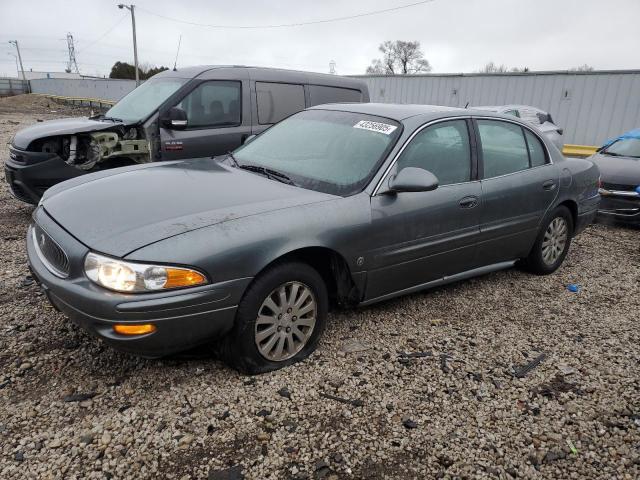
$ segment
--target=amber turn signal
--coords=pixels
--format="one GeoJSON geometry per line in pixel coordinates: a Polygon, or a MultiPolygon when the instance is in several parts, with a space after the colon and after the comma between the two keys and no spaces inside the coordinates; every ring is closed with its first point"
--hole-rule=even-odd
{"type": "Polygon", "coordinates": [[[206,278],[201,274],[193,270],[172,268],[165,268],[166,274],[166,282],[163,288],[170,288],[194,286],[206,283],[206,278]]]}
{"type": "Polygon", "coordinates": [[[117,324],[113,326],[114,332],[123,335],[142,335],[152,333],[156,331],[155,325],[151,324],[139,324],[135,325],[123,324],[117,324]]]}

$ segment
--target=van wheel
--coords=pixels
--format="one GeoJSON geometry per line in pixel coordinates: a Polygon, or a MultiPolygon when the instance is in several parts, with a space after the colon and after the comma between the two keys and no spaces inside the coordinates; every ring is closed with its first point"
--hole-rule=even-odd
{"type": "Polygon", "coordinates": [[[246,374],[256,374],[275,370],[297,362],[307,357],[314,351],[325,328],[328,309],[328,295],[323,279],[317,271],[308,265],[300,262],[289,262],[276,265],[259,275],[250,286],[239,304],[233,329],[222,342],[221,349],[224,359],[229,365],[246,374]]]}
{"type": "Polygon", "coordinates": [[[570,211],[564,206],[559,206],[550,213],[545,219],[531,251],[523,264],[526,270],[538,275],[544,275],[552,273],[558,269],[564,260],[568,252],[573,234],[573,220],[570,211]]]}

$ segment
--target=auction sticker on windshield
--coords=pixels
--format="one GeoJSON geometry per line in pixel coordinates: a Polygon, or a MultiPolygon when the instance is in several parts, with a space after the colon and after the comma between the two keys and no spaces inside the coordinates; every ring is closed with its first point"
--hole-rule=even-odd
{"type": "Polygon", "coordinates": [[[397,127],[397,126],[377,122],[369,121],[362,120],[355,124],[353,128],[357,128],[382,133],[388,135],[392,133],[397,127]]]}

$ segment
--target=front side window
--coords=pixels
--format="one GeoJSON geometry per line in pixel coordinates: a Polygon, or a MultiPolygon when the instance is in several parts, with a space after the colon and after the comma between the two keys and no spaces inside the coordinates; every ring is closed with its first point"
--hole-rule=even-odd
{"type": "Polygon", "coordinates": [[[357,193],[365,187],[379,168],[401,133],[401,124],[390,119],[357,113],[323,110],[307,110],[294,115],[268,129],[251,142],[233,152],[239,166],[252,166],[263,167],[285,174],[298,186],[327,193],[345,196],[357,193]]]}
{"type": "Polygon", "coordinates": [[[105,116],[112,118],[122,119],[125,123],[143,121],[157,109],[172,95],[183,85],[187,82],[187,79],[177,78],[158,78],[148,80],[125,96],[119,102],[106,112],[105,116]]]}
{"type": "Polygon", "coordinates": [[[189,93],[177,106],[185,111],[187,115],[188,127],[217,127],[239,125],[241,121],[241,82],[233,81],[207,81],[202,83],[189,93]]]}
{"type": "Polygon", "coordinates": [[[460,183],[469,181],[471,177],[471,159],[468,128],[465,120],[455,120],[435,124],[419,132],[405,149],[397,162],[397,172],[406,167],[418,167],[429,171],[437,177],[440,185],[460,183]]]}
{"type": "Polygon", "coordinates": [[[305,100],[304,89],[303,85],[280,83],[256,82],[256,92],[257,100],[258,120],[260,124],[271,124],[276,123],[294,113],[304,110],[305,106],[305,100]]]}
{"type": "Polygon", "coordinates": [[[484,168],[484,178],[490,178],[520,171],[529,168],[529,156],[522,129],[519,125],[510,123],[490,120],[477,120],[478,131],[480,136],[482,156],[484,168]]]}

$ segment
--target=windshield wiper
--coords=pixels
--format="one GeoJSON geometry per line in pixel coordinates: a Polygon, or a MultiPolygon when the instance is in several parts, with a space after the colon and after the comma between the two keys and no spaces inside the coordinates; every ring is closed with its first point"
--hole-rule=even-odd
{"type": "Polygon", "coordinates": [[[238,168],[241,168],[239,163],[234,156],[232,151],[228,151],[227,154],[227,158],[230,158],[232,161],[234,166],[238,168]]]}
{"type": "Polygon", "coordinates": [[[238,168],[262,174],[268,178],[287,184],[292,185],[296,184],[285,174],[276,170],[261,166],[248,164],[238,164],[236,163],[238,168]]]}
{"type": "Polygon", "coordinates": [[[122,119],[111,117],[104,116],[100,119],[106,120],[110,120],[110,121],[123,123],[124,121],[122,119]]]}

